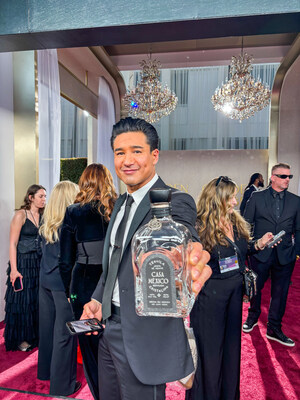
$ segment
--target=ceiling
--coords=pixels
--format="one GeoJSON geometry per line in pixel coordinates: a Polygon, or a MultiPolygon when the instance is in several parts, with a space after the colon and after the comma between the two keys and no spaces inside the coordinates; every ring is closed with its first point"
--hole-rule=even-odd
{"type": "Polygon", "coordinates": [[[254,63],[269,63],[276,62],[280,63],[290,50],[297,37],[297,33],[283,33],[279,34],[256,35],[246,36],[221,37],[201,39],[144,43],[118,44],[107,46],[101,46],[66,48],[58,49],[59,61],[95,94],[98,95],[98,78],[105,75],[104,71],[108,72],[117,83],[120,96],[124,95],[126,89],[120,71],[140,69],[139,62],[151,54],[152,58],[157,58],[161,63],[163,68],[181,68],[230,64],[231,57],[240,53],[243,41],[244,50],[254,57],[254,63]]]}
{"type": "Polygon", "coordinates": [[[121,70],[128,70],[139,69],[139,61],[151,54],[152,58],[157,58],[162,62],[162,67],[169,68],[191,67],[207,65],[217,65],[229,63],[232,55],[238,54],[243,46],[244,50],[254,56],[254,62],[280,62],[289,50],[297,36],[297,33],[285,33],[277,34],[225,37],[190,40],[171,41],[148,43],[119,44],[110,46],[104,46],[104,48],[114,64],[121,70]]]}

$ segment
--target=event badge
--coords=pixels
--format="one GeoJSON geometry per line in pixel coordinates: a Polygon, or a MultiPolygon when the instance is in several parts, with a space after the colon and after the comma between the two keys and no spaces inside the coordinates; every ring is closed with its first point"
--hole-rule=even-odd
{"type": "Polygon", "coordinates": [[[238,259],[236,254],[233,256],[228,257],[221,259],[219,259],[220,271],[221,273],[225,273],[234,270],[239,269],[238,259]]]}

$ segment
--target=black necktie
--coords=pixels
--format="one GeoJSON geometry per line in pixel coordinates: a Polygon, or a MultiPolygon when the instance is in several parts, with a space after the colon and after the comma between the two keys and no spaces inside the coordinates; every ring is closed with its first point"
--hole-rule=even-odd
{"type": "Polygon", "coordinates": [[[275,216],[277,220],[280,218],[280,200],[281,198],[280,193],[276,193],[275,200],[275,216]]]}
{"type": "Polygon", "coordinates": [[[128,195],[126,202],[124,215],[118,227],[115,238],[112,254],[110,259],[108,273],[105,284],[102,302],[102,316],[103,320],[108,319],[111,315],[111,304],[113,291],[115,283],[117,276],[120,259],[121,259],[123,243],[124,235],[127,222],[131,206],[134,200],[133,200],[132,196],[128,195]]]}

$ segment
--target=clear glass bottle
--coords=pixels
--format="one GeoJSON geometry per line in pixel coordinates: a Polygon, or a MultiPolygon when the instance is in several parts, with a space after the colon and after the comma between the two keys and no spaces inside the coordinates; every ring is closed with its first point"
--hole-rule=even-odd
{"type": "Polygon", "coordinates": [[[171,189],[154,189],[150,191],[152,219],[135,233],[132,242],[132,254],[133,268],[135,279],[135,301],[137,314],[141,316],[156,316],[184,318],[189,314],[194,303],[194,295],[192,291],[192,283],[190,271],[187,266],[187,256],[188,244],[192,241],[192,237],[188,229],[183,225],[174,221],[171,215],[171,189]]]}

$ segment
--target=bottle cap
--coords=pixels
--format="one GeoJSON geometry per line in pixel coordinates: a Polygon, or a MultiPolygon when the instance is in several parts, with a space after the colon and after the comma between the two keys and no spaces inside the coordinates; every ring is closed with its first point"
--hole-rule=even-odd
{"type": "Polygon", "coordinates": [[[167,188],[168,189],[156,188],[158,189],[154,189],[150,190],[149,197],[150,195],[150,201],[152,204],[157,203],[170,203],[171,201],[171,196],[172,192],[171,189],[167,188]]]}
{"type": "Polygon", "coordinates": [[[170,188],[166,189],[158,188],[156,189],[152,189],[149,193],[151,205],[152,215],[158,218],[160,218],[168,216],[171,214],[171,203],[170,205],[172,192],[170,188]]]}

